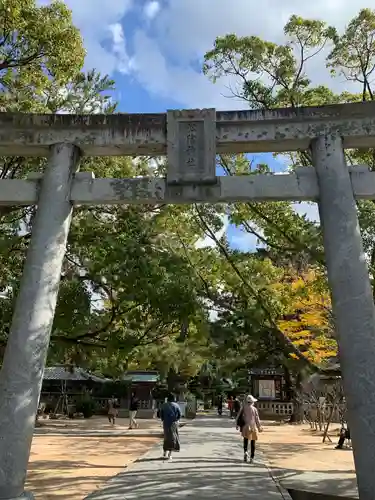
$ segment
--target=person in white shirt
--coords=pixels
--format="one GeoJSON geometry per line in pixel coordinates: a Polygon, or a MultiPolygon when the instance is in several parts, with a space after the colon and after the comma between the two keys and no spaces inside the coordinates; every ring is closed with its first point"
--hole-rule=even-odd
{"type": "Polygon", "coordinates": [[[262,432],[258,411],[253,404],[258,400],[251,395],[248,395],[245,399],[245,401],[238,414],[236,420],[236,428],[240,430],[243,437],[244,457],[244,461],[248,463],[249,457],[251,464],[253,462],[255,453],[255,443],[258,439],[258,432],[262,432]],[[249,440],[250,442],[250,456],[248,450],[249,440]]]}

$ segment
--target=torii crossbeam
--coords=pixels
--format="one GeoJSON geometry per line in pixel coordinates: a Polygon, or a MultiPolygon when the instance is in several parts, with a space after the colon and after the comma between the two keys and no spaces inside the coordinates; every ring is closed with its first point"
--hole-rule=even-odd
{"type": "Polygon", "coordinates": [[[345,163],[344,148],[375,148],[375,102],[307,108],[254,111],[217,112],[213,109],[173,111],[154,115],[39,115],[0,113],[0,156],[48,156],[49,160],[43,176],[35,174],[26,179],[0,180],[0,205],[38,205],[0,377],[0,500],[25,498],[24,486],[36,414],[56,303],[61,270],[74,205],[188,203],[215,203],[243,201],[313,200],[318,202],[324,238],[325,252],[340,351],[340,357],[352,436],[359,491],[361,500],[375,500],[375,388],[375,306],[358,221],[355,199],[375,199],[375,174],[362,166],[349,169],[345,163]],[[286,152],[311,149],[314,168],[301,168],[287,175],[252,175],[229,178],[216,176],[216,153],[286,152]],[[167,178],[95,179],[90,172],[76,173],[82,155],[97,156],[168,155],[167,178]]]}

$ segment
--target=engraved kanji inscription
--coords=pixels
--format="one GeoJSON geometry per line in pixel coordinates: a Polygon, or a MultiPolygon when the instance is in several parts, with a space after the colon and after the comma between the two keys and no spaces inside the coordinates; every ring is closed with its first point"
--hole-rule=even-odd
{"type": "Polygon", "coordinates": [[[215,166],[216,122],[215,121],[216,114],[214,110],[204,110],[192,111],[172,111],[168,112],[168,173],[167,178],[169,184],[192,183],[204,183],[216,181],[215,166]]]}

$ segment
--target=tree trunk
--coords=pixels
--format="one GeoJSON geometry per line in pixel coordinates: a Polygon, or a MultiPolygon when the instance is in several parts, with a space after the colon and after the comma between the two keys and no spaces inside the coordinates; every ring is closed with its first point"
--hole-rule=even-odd
{"type": "Polygon", "coordinates": [[[291,374],[288,368],[289,367],[283,366],[284,373],[285,389],[285,393],[287,401],[291,401],[293,398],[294,391],[293,390],[293,384],[291,374]]]}
{"type": "Polygon", "coordinates": [[[302,382],[303,378],[301,372],[299,372],[296,377],[294,386],[293,391],[293,395],[292,399],[293,403],[293,413],[290,419],[290,423],[302,423],[304,419],[303,399],[302,396],[302,382]]]}

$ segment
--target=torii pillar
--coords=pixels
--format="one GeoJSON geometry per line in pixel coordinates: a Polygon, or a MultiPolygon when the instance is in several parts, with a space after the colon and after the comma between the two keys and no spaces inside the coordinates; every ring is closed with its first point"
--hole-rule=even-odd
{"type": "Polygon", "coordinates": [[[17,298],[0,377],[0,500],[7,500],[33,498],[32,494],[24,493],[24,487],[35,424],[35,420],[57,299],[59,284],[72,213],[72,205],[70,201],[70,189],[74,173],[77,167],[80,155],[78,148],[68,144],[57,144],[51,148],[50,158],[41,182],[38,206],[32,229],[32,234],[21,281],[19,294],[17,298]]]}
{"type": "Polygon", "coordinates": [[[318,138],[312,142],[313,163],[317,173],[319,188],[319,209],[324,241],[327,270],[332,296],[332,304],[336,328],[344,390],[348,408],[348,419],[353,440],[353,447],[360,500],[375,500],[374,466],[375,462],[375,305],[360,230],[357,212],[349,170],[345,160],[342,138],[332,133],[330,136],[318,138]]]}

